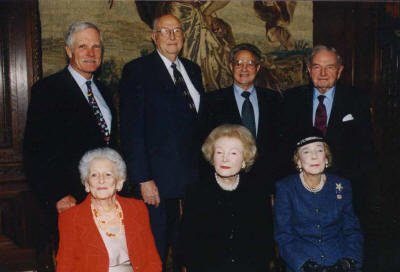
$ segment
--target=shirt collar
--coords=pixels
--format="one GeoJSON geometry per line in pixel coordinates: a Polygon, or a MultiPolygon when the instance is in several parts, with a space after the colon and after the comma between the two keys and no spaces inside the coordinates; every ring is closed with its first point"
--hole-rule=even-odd
{"type": "MultiPolygon", "coordinates": [[[[331,101],[333,101],[334,96],[335,92],[335,88],[336,88],[335,86],[333,87],[323,94],[326,98],[327,99],[331,101]]],[[[321,96],[321,94],[318,90],[318,89],[314,87],[313,98],[316,99],[317,99],[320,94],[321,96]]]]}
{"type": "MultiPolygon", "coordinates": [[[[245,90],[244,90],[235,84],[233,84],[234,88],[234,92],[238,95],[241,95],[245,90]]],[[[255,89],[254,85],[248,90],[245,91],[251,92],[250,93],[251,96],[255,91],[255,89]]]]}
{"type": "Polygon", "coordinates": [[[90,80],[87,79],[80,74],[70,65],[68,65],[68,69],[72,76],[79,86],[85,85],[87,81],[93,81],[93,74],[90,80]]]}
{"type": "MultiPolygon", "coordinates": [[[[171,67],[172,62],[170,60],[160,53],[158,49],[157,48],[157,52],[166,66],[167,67],[171,67]]],[[[178,57],[177,57],[174,63],[175,63],[178,69],[179,71],[180,69],[180,61],[178,57]]]]}

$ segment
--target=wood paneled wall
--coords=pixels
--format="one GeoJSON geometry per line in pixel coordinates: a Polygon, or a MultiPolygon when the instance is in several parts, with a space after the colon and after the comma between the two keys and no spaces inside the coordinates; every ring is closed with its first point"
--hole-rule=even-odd
{"type": "Polygon", "coordinates": [[[29,96],[30,85],[41,76],[40,61],[40,28],[37,1],[33,0],[0,1],[0,109],[0,219],[0,233],[4,232],[22,244],[26,244],[26,233],[23,229],[25,222],[20,216],[22,211],[18,214],[11,212],[18,207],[14,205],[21,192],[29,190],[23,171],[22,142],[29,96]]]}

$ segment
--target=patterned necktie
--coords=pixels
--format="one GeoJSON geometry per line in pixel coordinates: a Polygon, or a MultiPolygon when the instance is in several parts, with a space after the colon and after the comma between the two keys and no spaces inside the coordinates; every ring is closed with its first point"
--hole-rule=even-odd
{"type": "Polygon", "coordinates": [[[327,126],[327,113],[325,105],[324,106],[323,102],[326,97],[323,95],[319,95],[318,97],[319,103],[316,110],[314,126],[315,127],[322,132],[323,136],[327,135],[326,134],[327,126]]]}
{"type": "Polygon", "coordinates": [[[242,106],[242,123],[252,134],[255,139],[256,139],[256,129],[254,112],[252,104],[249,98],[251,92],[247,91],[242,91],[241,96],[245,98],[245,100],[242,106]]]}
{"type": "Polygon", "coordinates": [[[91,81],[86,81],[87,88],[88,94],[88,100],[94,114],[97,120],[97,123],[100,128],[102,133],[104,136],[104,140],[107,146],[110,142],[110,135],[109,130],[98,105],[93,94],[91,86],[91,81]]]}
{"type": "Polygon", "coordinates": [[[171,66],[173,70],[173,74],[175,79],[175,85],[179,93],[182,93],[186,100],[191,111],[195,113],[197,113],[195,105],[193,101],[192,97],[191,97],[186,84],[182,75],[178,70],[175,63],[172,63],[171,66]]]}

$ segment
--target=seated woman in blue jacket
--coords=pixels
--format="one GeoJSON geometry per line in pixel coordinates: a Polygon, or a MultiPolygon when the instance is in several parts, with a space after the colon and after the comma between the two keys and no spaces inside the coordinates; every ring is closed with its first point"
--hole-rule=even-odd
{"type": "Polygon", "coordinates": [[[287,271],[322,272],[337,272],[358,271],[362,264],[362,257],[363,237],[360,231],[359,222],[353,211],[351,186],[349,181],[340,177],[323,173],[332,161],[331,153],[327,144],[323,138],[318,136],[310,136],[298,141],[293,160],[300,174],[288,176],[276,183],[276,196],[274,209],[275,217],[275,225],[274,236],[279,248],[280,255],[287,265],[287,271]]]}

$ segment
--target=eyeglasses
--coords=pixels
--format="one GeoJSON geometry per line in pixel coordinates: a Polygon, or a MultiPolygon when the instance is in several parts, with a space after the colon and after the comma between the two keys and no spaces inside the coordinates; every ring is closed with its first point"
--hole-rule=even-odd
{"type": "Polygon", "coordinates": [[[160,30],[154,31],[161,34],[161,36],[165,37],[169,37],[171,34],[172,33],[177,37],[181,37],[183,33],[183,32],[182,28],[175,28],[171,29],[167,28],[161,28],[160,30]]]}
{"type": "Polygon", "coordinates": [[[258,61],[248,60],[234,60],[234,66],[238,68],[241,68],[245,65],[243,64],[247,64],[247,67],[250,69],[254,69],[257,65],[258,67],[259,63],[258,61]]]}

